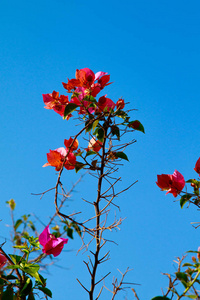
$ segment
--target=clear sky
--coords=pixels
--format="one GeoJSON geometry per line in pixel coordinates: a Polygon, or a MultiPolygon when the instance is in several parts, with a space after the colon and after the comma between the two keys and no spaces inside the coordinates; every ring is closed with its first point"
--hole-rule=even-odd
{"type": "MultiPolygon", "coordinates": [[[[1,132],[1,175],[0,185],[1,193],[0,216],[1,236],[8,236],[9,228],[3,225],[11,223],[5,201],[14,198],[17,203],[17,216],[31,212],[35,213],[45,223],[54,211],[53,194],[49,194],[41,200],[30,194],[41,192],[55,185],[56,176],[53,168],[41,168],[46,161],[46,153],[51,149],[63,146],[63,139],[75,134],[73,123],[63,121],[56,113],[44,109],[42,94],[55,90],[65,93],[61,82],[74,77],[75,70],[87,67],[95,72],[104,71],[109,73],[113,82],[105,91],[115,103],[122,96],[130,107],[139,109],[134,114],[135,119],[139,119],[145,128],[147,134],[137,133],[133,136],[138,140],[127,152],[130,162],[125,163],[119,174],[123,179],[122,188],[138,179],[138,184],[116,201],[121,207],[120,216],[126,217],[120,232],[113,234],[119,246],[111,245],[111,259],[100,271],[100,276],[111,270],[115,276],[117,267],[123,272],[128,266],[134,270],[127,275],[127,281],[142,284],[135,288],[141,300],[150,299],[154,296],[161,294],[161,287],[168,285],[161,272],[174,272],[173,259],[191,249],[196,250],[200,245],[199,232],[191,227],[190,222],[200,220],[194,208],[180,210],[172,195],[165,196],[155,184],[157,174],[172,174],[176,168],[188,179],[198,177],[193,169],[196,161],[200,155],[199,142],[199,118],[200,112],[199,95],[200,45],[200,0],[187,1],[157,0],[94,1],[52,0],[18,1],[9,0],[0,2],[0,42],[1,132]]],[[[84,278],[87,286],[86,271],[82,261],[85,256],[75,254],[81,243],[77,237],[65,247],[66,251],[61,254],[56,265],[63,266],[65,270],[55,266],[49,269],[48,283],[53,292],[53,299],[88,299],[86,295],[74,278],[84,278]]],[[[72,199],[76,207],[82,209],[83,204],[81,197],[87,196],[89,180],[86,175],[82,183],[77,187],[72,199]]],[[[72,171],[66,174],[66,185],[68,188],[80,177],[72,171]]],[[[131,292],[119,295],[117,299],[133,299],[131,292]]],[[[12,251],[7,243],[7,251],[12,251]]],[[[39,229],[44,228],[39,224],[39,229]]],[[[0,242],[5,240],[1,237],[0,242]]]]}

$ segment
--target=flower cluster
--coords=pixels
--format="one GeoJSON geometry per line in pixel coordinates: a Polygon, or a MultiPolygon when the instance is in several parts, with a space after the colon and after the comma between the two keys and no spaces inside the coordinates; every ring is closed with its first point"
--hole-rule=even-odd
{"type": "MultiPolygon", "coordinates": [[[[108,95],[101,96],[97,102],[95,98],[102,89],[108,85],[112,83],[109,82],[111,76],[104,72],[100,71],[95,74],[93,71],[88,68],[84,68],[76,71],[75,79],[68,79],[68,83],[62,83],[67,92],[72,94],[70,101],[69,102],[68,96],[62,95],[59,96],[58,92],[54,91],[50,94],[43,94],[43,100],[46,106],[44,107],[47,109],[53,109],[57,113],[64,117],[65,110],[67,105],[71,104],[75,105],[75,108],[79,109],[79,114],[91,114],[93,113],[98,114],[104,112],[108,112],[116,108],[119,110],[123,109],[125,104],[123,99],[119,99],[116,104],[109,98],[105,97],[108,95]]],[[[68,114],[66,117],[67,121],[72,115],[68,114]]]]}
{"type": "Polygon", "coordinates": [[[64,167],[68,170],[71,170],[75,168],[76,161],[76,157],[73,151],[77,150],[78,146],[78,142],[77,138],[73,143],[73,138],[72,140],[71,136],[69,140],[64,139],[64,144],[66,148],[62,147],[59,148],[54,150],[50,150],[49,154],[48,152],[47,155],[47,159],[48,163],[45,163],[42,167],[51,166],[55,167],[56,171],[59,171],[64,163],[64,167]]]}
{"type": "Polygon", "coordinates": [[[61,252],[64,246],[64,244],[67,244],[68,240],[69,239],[61,238],[56,238],[54,235],[50,234],[49,225],[48,225],[39,236],[39,241],[40,243],[43,247],[42,252],[48,255],[52,254],[54,257],[58,256],[61,252]]]}

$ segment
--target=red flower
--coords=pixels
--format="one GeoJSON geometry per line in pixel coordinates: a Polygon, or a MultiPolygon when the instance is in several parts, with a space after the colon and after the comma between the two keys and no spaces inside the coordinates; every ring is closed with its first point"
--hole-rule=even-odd
{"type": "Polygon", "coordinates": [[[72,145],[71,150],[70,148],[70,152],[72,152],[76,150],[77,150],[79,144],[77,139],[75,139],[74,143],[73,140],[70,136],[70,139],[69,140],[65,139],[64,142],[64,146],[65,144],[66,148],[68,148],[72,145]],[[72,141],[73,142],[73,146],[72,143],[72,141]]]}
{"type": "Polygon", "coordinates": [[[156,184],[162,189],[160,190],[164,190],[169,191],[165,194],[172,193],[174,197],[178,197],[176,196],[181,192],[185,185],[185,181],[183,175],[176,170],[175,170],[173,174],[171,175],[166,174],[158,175],[157,176],[157,180],[156,184]]]}
{"type": "Polygon", "coordinates": [[[59,98],[59,93],[55,91],[54,90],[52,94],[43,94],[43,100],[46,106],[44,107],[47,109],[52,109],[57,113],[61,115],[63,118],[64,114],[64,111],[67,104],[69,103],[68,96],[62,95],[61,94],[59,98]]]}
{"type": "Polygon", "coordinates": [[[96,138],[94,136],[90,141],[87,149],[85,150],[88,151],[92,151],[99,152],[102,147],[102,145],[103,143],[98,140],[94,139],[96,138]]]}
{"type": "Polygon", "coordinates": [[[194,171],[195,170],[199,175],[200,177],[200,156],[195,165],[194,171]]]}
{"type": "Polygon", "coordinates": [[[123,99],[119,99],[116,104],[118,110],[119,108],[120,110],[124,108],[125,107],[124,100],[123,99]]]}
{"type": "MultiPolygon", "coordinates": [[[[59,171],[61,168],[63,164],[67,151],[64,147],[61,147],[55,150],[51,150],[49,151],[51,152],[47,153],[47,157],[48,163],[44,164],[43,167],[50,166],[51,166],[55,167],[56,171],[59,171]]],[[[70,152],[71,153],[68,153],[64,166],[67,170],[71,170],[75,168],[76,158],[74,154],[70,152]]]]}
{"type": "Polygon", "coordinates": [[[50,234],[49,225],[48,225],[39,236],[39,241],[40,243],[43,247],[42,251],[48,255],[53,254],[54,257],[59,255],[61,252],[64,246],[68,241],[68,239],[62,238],[56,238],[54,235],[50,234]]]}
{"type": "Polygon", "coordinates": [[[95,79],[95,75],[93,71],[88,68],[82,68],[84,69],[76,70],[76,79],[78,79],[81,84],[82,87],[90,88],[93,83],[94,83],[95,79]]]}
{"type": "Polygon", "coordinates": [[[107,98],[105,97],[107,96],[104,96],[100,97],[97,104],[98,104],[99,111],[101,112],[105,111],[103,112],[108,112],[112,109],[114,109],[116,105],[111,99],[107,98]]]}
{"type": "Polygon", "coordinates": [[[2,254],[0,252],[0,269],[2,269],[7,262],[7,258],[2,254]]]}

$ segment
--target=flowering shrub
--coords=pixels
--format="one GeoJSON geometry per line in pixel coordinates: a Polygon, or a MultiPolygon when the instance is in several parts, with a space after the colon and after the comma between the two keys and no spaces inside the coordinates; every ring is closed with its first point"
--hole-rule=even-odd
{"type": "MultiPolygon", "coordinates": [[[[121,98],[114,102],[106,93],[97,98],[99,93],[111,84],[109,74],[101,71],[95,73],[87,67],[76,71],[74,78],[62,83],[68,95],[61,94],[55,90],[51,93],[43,94],[43,99],[46,109],[54,111],[66,121],[70,120],[75,113],[82,127],[75,127],[74,136],[65,137],[64,145],[47,153],[47,161],[42,167],[51,166],[58,172],[55,186],[42,193],[43,197],[50,189],[55,191],[54,201],[56,212],[39,237],[34,225],[26,214],[15,222],[13,214],[15,203],[13,199],[9,201],[13,222],[14,236],[13,241],[14,247],[19,251],[18,255],[11,254],[7,255],[2,249],[0,256],[0,266],[5,267],[7,262],[6,271],[11,270],[16,276],[9,278],[10,274],[4,274],[0,280],[3,296],[9,298],[34,300],[39,290],[47,297],[52,297],[52,293],[46,286],[46,281],[40,273],[40,267],[43,260],[52,256],[56,257],[60,254],[68,240],[73,238],[73,234],[77,233],[83,243],[79,250],[84,249],[87,253],[88,261],[84,261],[90,276],[90,287],[86,288],[78,281],[87,293],[90,300],[99,298],[104,285],[97,291],[99,285],[109,274],[104,275],[102,280],[97,280],[97,273],[99,265],[108,260],[109,253],[102,253],[102,248],[110,241],[104,238],[104,231],[111,231],[118,228],[122,222],[121,218],[116,218],[108,225],[108,214],[114,207],[118,207],[114,202],[115,198],[124,191],[116,193],[115,188],[118,181],[113,174],[117,172],[122,160],[129,161],[125,151],[127,147],[136,142],[134,138],[127,143],[121,142],[124,135],[138,131],[144,132],[144,128],[140,121],[131,119],[129,115],[130,110],[126,111],[126,102],[121,98]],[[69,197],[61,180],[63,170],[79,172],[82,168],[88,170],[97,181],[97,193],[91,203],[85,200],[85,204],[93,205],[95,214],[86,219],[83,214],[81,223],[76,216],[76,212],[69,215],[63,212],[65,202],[69,197]],[[50,225],[58,215],[62,221],[52,228],[54,232],[50,233],[50,225]],[[26,228],[33,230],[31,236],[26,228]],[[35,258],[30,258],[30,254],[36,254],[35,258]],[[58,201],[58,194],[62,201],[58,201]],[[22,231],[17,229],[23,227],[22,231]]],[[[112,300],[121,289],[120,287],[124,284],[123,279],[128,271],[128,268],[123,275],[119,285],[114,286],[112,294],[112,300]]],[[[124,190],[130,189],[133,183],[124,190]]],[[[88,210],[84,208],[83,212],[88,210]]]]}
{"type": "MultiPolygon", "coordinates": [[[[107,289],[111,294],[110,298],[114,300],[119,291],[127,287],[124,278],[129,269],[123,273],[120,282],[115,277],[112,284],[112,290],[106,286],[106,278],[110,275],[110,271],[98,280],[97,273],[100,265],[109,259],[109,252],[101,252],[104,245],[110,242],[105,231],[112,232],[113,229],[118,229],[122,222],[122,218],[117,218],[116,213],[113,221],[110,213],[113,208],[120,208],[114,201],[117,197],[135,184],[134,182],[122,191],[116,192],[116,186],[121,177],[116,177],[121,161],[129,161],[125,152],[127,147],[136,142],[134,138],[127,142],[122,141],[125,134],[132,134],[136,131],[144,132],[144,128],[140,120],[132,120],[129,114],[130,110],[126,110],[127,103],[121,97],[115,102],[105,94],[97,99],[98,94],[111,84],[109,75],[105,72],[100,71],[95,73],[87,67],[76,71],[75,78],[68,79],[67,83],[62,83],[67,93],[72,95],[61,95],[56,91],[42,96],[46,109],[54,111],[66,121],[70,120],[76,112],[76,117],[81,125],[74,135],[64,139],[64,147],[60,147],[47,153],[47,162],[42,167],[51,166],[58,172],[55,186],[39,194],[43,196],[50,191],[54,190],[55,213],[50,220],[48,224],[39,236],[33,223],[30,219],[30,215],[25,215],[15,221],[13,214],[15,203],[13,199],[8,202],[11,212],[14,233],[13,245],[19,254],[5,254],[2,244],[0,248],[0,299],[25,300],[35,300],[39,291],[43,291],[45,299],[52,298],[52,293],[46,286],[46,279],[40,274],[42,262],[48,257],[57,257],[76,232],[80,238],[83,246],[78,250],[87,252],[87,257],[84,261],[91,283],[86,287],[77,279],[80,284],[88,295],[88,300],[99,299],[103,289],[107,289]],[[66,192],[62,179],[63,170],[79,172],[82,168],[96,179],[96,196],[90,201],[85,199],[83,212],[64,213],[64,204],[71,194],[66,192]],[[94,214],[86,218],[84,213],[87,209],[86,205],[93,206],[94,214]],[[58,215],[61,221],[52,228],[52,223],[58,215]],[[50,227],[54,231],[50,234],[50,227]],[[36,256],[30,259],[30,255],[36,256]]],[[[198,278],[200,274],[200,247],[197,251],[188,251],[197,255],[191,258],[192,262],[183,263],[184,257],[177,260],[178,266],[174,276],[167,274],[169,281],[169,287],[166,293],[161,296],[155,297],[151,300],[168,300],[177,295],[177,300],[186,297],[199,300],[196,285],[200,283],[198,278]],[[178,284],[182,284],[183,290],[177,288],[178,284]]],[[[157,183],[158,187],[176,197],[180,195],[180,202],[181,208],[187,203],[191,203],[200,208],[200,198],[199,193],[200,181],[192,179],[186,181],[181,173],[175,170],[173,174],[165,174],[157,175],[157,183]],[[188,182],[193,189],[193,193],[183,192],[184,187],[188,182]]],[[[200,175],[200,157],[196,162],[194,170],[200,175]]],[[[135,298],[139,299],[134,289],[132,288],[135,298]]]]}

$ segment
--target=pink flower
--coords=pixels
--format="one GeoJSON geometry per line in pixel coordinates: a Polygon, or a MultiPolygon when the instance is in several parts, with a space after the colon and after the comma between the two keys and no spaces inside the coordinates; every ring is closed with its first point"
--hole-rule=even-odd
{"type": "Polygon", "coordinates": [[[64,114],[64,111],[67,104],[69,103],[68,96],[62,95],[61,94],[59,98],[59,93],[55,91],[54,90],[52,94],[43,94],[43,100],[46,106],[44,107],[47,109],[52,109],[57,113],[61,115],[63,118],[64,114]]]}
{"type": "MultiPolygon", "coordinates": [[[[61,147],[55,150],[51,150],[49,151],[51,152],[47,153],[47,157],[48,163],[45,163],[42,167],[51,166],[55,167],[55,170],[58,171],[60,170],[63,164],[67,151],[64,147],[61,147]]],[[[64,166],[67,170],[71,170],[75,168],[76,160],[76,158],[74,154],[70,152],[71,153],[68,153],[64,166]]]]}
{"type": "Polygon", "coordinates": [[[2,269],[7,262],[7,258],[2,254],[0,252],[0,269],[2,269]]]}
{"type": "Polygon", "coordinates": [[[172,175],[166,174],[157,175],[157,180],[156,184],[162,189],[160,190],[165,190],[168,192],[165,194],[172,193],[174,197],[178,197],[176,196],[181,192],[185,185],[185,181],[183,175],[176,170],[175,170],[173,174],[172,175]]]}
{"type": "Polygon", "coordinates": [[[56,238],[54,235],[50,234],[49,225],[48,225],[39,236],[39,241],[40,243],[43,247],[42,252],[48,255],[53,254],[54,257],[58,256],[61,252],[64,246],[64,244],[67,244],[68,240],[69,239],[61,238],[56,238]]]}
{"type": "Polygon", "coordinates": [[[200,156],[195,165],[194,171],[195,170],[199,175],[200,177],[200,156]]]}

